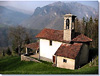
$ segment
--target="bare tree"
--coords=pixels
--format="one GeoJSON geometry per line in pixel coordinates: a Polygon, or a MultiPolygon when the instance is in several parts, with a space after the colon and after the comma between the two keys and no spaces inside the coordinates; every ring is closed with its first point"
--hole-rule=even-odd
{"type": "Polygon", "coordinates": [[[9,38],[11,39],[12,43],[12,47],[15,52],[16,50],[20,57],[22,49],[24,47],[24,43],[25,44],[28,42],[29,44],[29,42],[31,38],[31,37],[27,31],[26,28],[25,28],[21,26],[16,26],[18,27],[11,27],[9,33],[9,38]],[[27,41],[27,40],[28,40],[28,41],[27,41]]]}

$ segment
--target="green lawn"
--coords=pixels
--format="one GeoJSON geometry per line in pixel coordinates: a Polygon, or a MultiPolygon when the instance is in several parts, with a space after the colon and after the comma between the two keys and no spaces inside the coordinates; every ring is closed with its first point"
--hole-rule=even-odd
{"type": "Polygon", "coordinates": [[[29,62],[27,61],[22,61],[21,62],[20,57],[14,56],[10,56],[12,57],[6,57],[0,58],[0,74],[98,74],[98,66],[90,66],[92,67],[88,66],[88,64],[81,68],[76,70],[72,70],[59,68],[55,67],[52,66],[52,63],[47,62],[39,63],[34,62],[30,61],[29,62]]]}

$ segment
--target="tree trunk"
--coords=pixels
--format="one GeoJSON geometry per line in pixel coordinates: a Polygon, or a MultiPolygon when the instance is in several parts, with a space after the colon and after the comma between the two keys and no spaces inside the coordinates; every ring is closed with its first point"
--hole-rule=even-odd
{"type": "Polygon", "coordinates": [[[21,56],[21,50],[19,49],[21,49],[19,44],[18,49],[18,55],[21,56]]]}

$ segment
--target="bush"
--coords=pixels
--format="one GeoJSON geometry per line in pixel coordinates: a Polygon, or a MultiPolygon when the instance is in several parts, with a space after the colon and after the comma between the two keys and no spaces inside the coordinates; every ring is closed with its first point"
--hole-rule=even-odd
{"type": "Polygon", "coordinates": [[[5,56],[5,53],[3,49],[2,55],[5,56]]]}
{"type": "Polygon", "coordinates": [[[92,48],[90,49],[89,50],[89,61],[90,61],[96,57],[98,56],[98,48],[92,48]]]}
{"type": "Polygon", "coordinates": [[[8,47],[7,52],[8,55],[11,55],[13,53],[9,50],[11,49],[8,47]]]}

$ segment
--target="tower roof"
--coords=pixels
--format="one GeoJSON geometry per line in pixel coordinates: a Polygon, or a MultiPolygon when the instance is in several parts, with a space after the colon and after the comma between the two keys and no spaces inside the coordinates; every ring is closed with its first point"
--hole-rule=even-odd
{"type": "Polygon", "coordinates": [[[75,15],[71,14],[65,14],[64,17],[77,17],[75,15]]]}

